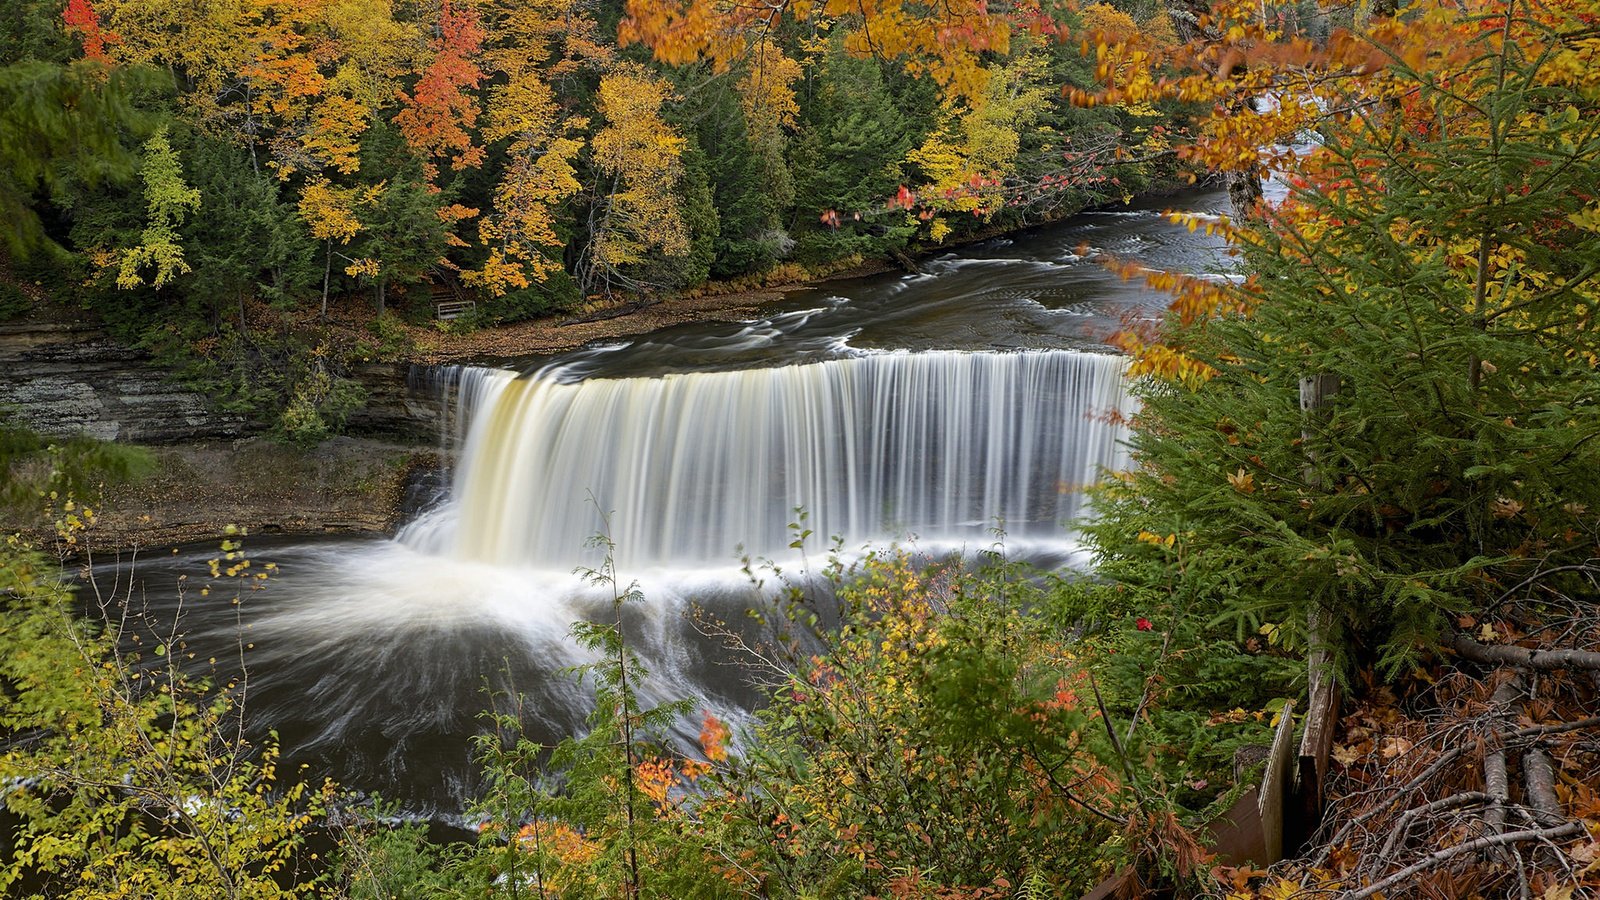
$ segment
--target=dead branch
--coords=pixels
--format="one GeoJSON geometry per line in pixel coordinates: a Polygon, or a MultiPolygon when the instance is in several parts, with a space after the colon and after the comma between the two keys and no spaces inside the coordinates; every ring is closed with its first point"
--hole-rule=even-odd
{"type": "Polygon", "coordinates": [[[1398,848],[1402,846],[1409,835],[1410,827],[1416,819],[1457,808],[1494,802],[1494,798],[1488,793],[1472,791],[1459,793],[1406,811],[1402,814],[1395,828],[1379,853],[1380,858],[1387,858],[1398,848]]]}
{"type": "Polygon", "coordinates": [[[1522,757],[1527,801],[1535,812],[1535,816],[1540,825],[1553,826],[1565,820],[1555,788],[1556,777],[1551,757],[1541,748],[1535,747],[1528,750],[1522,757]]]}
{"type": "Polygon", "coordinates": [[[1486,836],[1435,852],[1421,860],[1379,881],[1359,890],[1341,895],[1344,900],[1364,900],[1380,892],[1385,891],[1415,875],[1460,856],[1529,841],[1544,841],[1577,836],[1587,831],[1581,822],[1568,822],[1557,827],[1541,829],[1529,829],[1486,836]]]}
{"type": "Polygon", "coordinates": [[[1525,727],[1508,733],[1507,738],[1533,738],[1593,728],[1600,726],[1600,716],[1595,716],[1573,721],[1547,725],[1525,727]]]}
{"type": "Polygon", "coordinates": [[[1577,669],[1600,671],[1600,652],[1571,649],[1549,650],[1533,649],[1510,645],[1483,645],[1464,635],[1458,634],[1451,643],[1451,649],[1465,659],[1489,665],[1508,665],[1544,671],[1553,671],[1565,669],[1577,669]]]}
{"type": "MultiPolygon", "coordinates": [[[[1485,754],[1484,765],[1485,791],[1494,799],[1491,805],[1483,817],[1491,832],[1498,834],[1504,830],[1506,807],[1510,797],[1504,737],[1497,728],[1495,746],[1485,754]]],[[[1497,687],[1491,699],[1495,717],[1505,724],[1509,724],[1513,703],[1523,692],[1524,685],[1520,676],[1514,676],[1497,687]]]]}
{"type": "MultiPolygon", "coordinates": [[[[1392,806],[1446,770],[1469,751],[1470,744],[1461,743],[1443,752],[1420,773],[1394,790],[1375,807],[1364,812],[1347,821],[1330,840],[1324,843],[1313,864],[1319,865],[1325,863],[1333,848],[1343,843],[1362,826],[1381,815],[1392,806]]],[[[1600,727],[1600,715],[1572,721],[1552,724],[1529,726],[1504,733],[1505,743],[1511,744],[1547,736],[1600,727]]]]}

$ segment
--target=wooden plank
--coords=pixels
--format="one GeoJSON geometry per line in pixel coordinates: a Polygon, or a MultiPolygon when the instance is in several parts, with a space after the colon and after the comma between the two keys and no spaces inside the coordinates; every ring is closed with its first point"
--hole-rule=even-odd
{"type": "Polygon", "coordinates": [[[1125,869],[1106,879],[1082,896],[1082,900],[1129,900],[1142,895],[1138,880],[1132,869],[1125,869]]]}
{"type": "Polygon", "coordinates": [[[1260,791],[1260,814],[1265,856],[1259,862],[1263,867],[1283,859],[1285,809],[1292,799],[1293,778],[1295,774],[1293,700],[1283,705],[1260,791]]]}
{"type": "Polygon", "coordinates": [[[1340,710],[1340,696],[1329,645],[1327,613],[1319,608],[1311,613],[1308,628],[1310,647],[1308,658],[1309,695],[1304,729],[1298,755],[1297,817],[1289,829],[1288,839],[1297,846],[1309,841],[1320,824],[1325,804],[1325,786],[1327,770],[1340,710]]]}
{"type": "Polygon", "coordinates": [[[1211,838],[1210,844],[1218,864],[1232,866],[1251,864],[1262,866],[1266,851],[1261,818],[1259,790],[1252,787],[1243,792],[1232,807],[1206,826],[1211,838]]]}

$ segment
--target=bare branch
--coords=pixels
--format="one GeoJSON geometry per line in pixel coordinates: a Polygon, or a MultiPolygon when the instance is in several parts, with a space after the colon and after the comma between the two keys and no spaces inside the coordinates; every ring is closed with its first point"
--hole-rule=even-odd
{"type": "Polygon", "coordinates": [[[1576,836],[1587,833],[1581,822],[1569,822],[1556,828],[1522,830],[1492,835],[1466,842],[1431,854],[1422,860],[1360,890],[1341,895],[1342,900],[1364,900],[1389,889],[1413,876],[1457,857],[1523,842],[1549,840],[1576,836]]]}
{"type": "Polygon", "coordinates": [[[1462,634],[1457,634],[1449,648],[1465,659],[1489,665],[1508,665],[1544,671],[1554,671],[1566,669],[1600,670],[1600,652],[1574,649],[1548,650],[1526,648],[1512,645],[1483,645],[1462,634]]]}

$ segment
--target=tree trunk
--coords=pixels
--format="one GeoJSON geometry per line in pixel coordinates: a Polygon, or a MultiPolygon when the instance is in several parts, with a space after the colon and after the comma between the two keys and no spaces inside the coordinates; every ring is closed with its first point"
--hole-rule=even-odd
{"type": "Polygon", "coordinates": [[[327,249],[321,299],[321,308],[320,317],[322,321],[326,322],[328,317],[328,307],[329,285],[331,274],[332,246],[331,238],[327,242],[327,249]]]}
{"type": "Polygon", "coordinates": [[[1253,171],[1243,171],[1231,170],[1225,173],[1225,181],[1230,202],[1236,218],[1240,220],[1257,218],[1257,207],[1263,196],[1263,186],[1259,175],[1253,171]]]}
{"type": "Polygon", "coordinates": [[[386,310],[386,298],[385,294],[386,284],[386,278],[380,276],[376,281],[376,288],[375,292],[376,300],[376,310],[379,317],[383,316],[386,310]]]}
{"type": "MultiPolygon", "coordinates": [[[[1320,825],[1325,802],[1324,785],[1341,700],[1331,650],[1334,623],[1330,610],[1315,605],[1308,613],[1307,630],[1308,703],[1305,728],[1299,750],[1298,821],[1291,837],[1296,845],[1309,840],[1320,825]]],[[[1340,391],[1341,381],[1337,374],[1320,373],[1300,379],[1300,405],[1305,417],[1302,428],[1302,444],[1306,449],[1305,482],[1314,489],[1322,484],[1315,441],[1327,417],[1330,399],[1340,391]]]]}

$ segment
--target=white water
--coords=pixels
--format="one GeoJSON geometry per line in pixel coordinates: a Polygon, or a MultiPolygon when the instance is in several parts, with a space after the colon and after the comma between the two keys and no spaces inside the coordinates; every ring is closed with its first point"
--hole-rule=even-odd
{"type": "Polygon", "coordinates": [[[890,538],[986,543],[997,524],[1009,535],[1066,540],[1065,526],[1082,512],[1080,488],[1126,463],[1121,416],[1129,412],[1121,357],[1069,351],[941,352],[882,354],[766,369],[563,382],[555,372],[525,378],[500,370],[465,369],[456,403],[470,405],[470,423],[448,503],[405,529],[400,540],[423,553],[497,565],[565,570],[600,559],[587,539],[604,532],[615,545],[618,566],[687,568],[731,563],[743,552],[759,557],[781,555],[795,538],[796,509],[804,510],[816,544],[838,535],[848,546],[890,538]]]}

